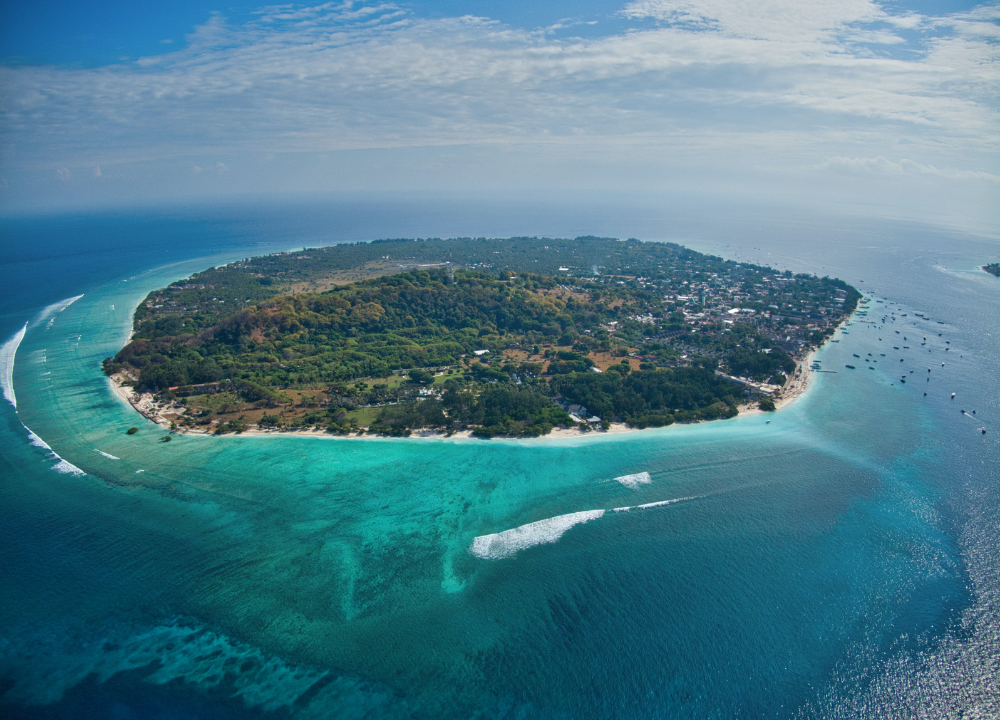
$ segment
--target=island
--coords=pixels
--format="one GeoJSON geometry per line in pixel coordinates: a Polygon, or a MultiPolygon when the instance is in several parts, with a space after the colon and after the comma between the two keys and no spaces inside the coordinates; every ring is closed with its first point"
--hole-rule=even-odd
{"type": "Polygon", "coordinates": [[[991,263],[993,264],[988,264],[982,267],[984,271],[997,277],[1000,277],[1000,263],[991,263]]]}
{"type": "Polygon", "coordinates": [[[180,433],[300,432],[395,436],[463,433],[483,438],[542,436],[554,430],[597,433],[734,417],[742,407],[771,410],[802,381],[806,355],[829,338],[863,298],[857,290],[843,281],[726,260],[669,243],[580,236],[574,239],[526,238],[397,239],[344,244],[252,258],[210,269],[151,293],[135,310],[133,334],[123,349],[103,364],[116,389],[144,415],[180,433]]]}

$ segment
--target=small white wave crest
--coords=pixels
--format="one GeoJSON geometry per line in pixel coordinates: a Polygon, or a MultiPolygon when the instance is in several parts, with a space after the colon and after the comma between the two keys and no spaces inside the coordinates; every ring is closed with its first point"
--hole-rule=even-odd
{"type": "Polygon", "coordinates": [[[641,472],[639,473],[626,475],[614,478],[613,480],[631,489],[637,489],[639,485],[650,484],[651,482],[651,475],[647,472],[641,472]]]}
{"type": "Polygon", "coordinates": [[[0,348],[0,388],[5,399],[9,401],[16,410],[17,404],[13,384],[13,372],[16,352],[25,334],[28,324],[26,324],[6,342],[0,348]]]}
{"type": "Polygon", "coordinates": [[[113,460],[120,460],[120,458],[111,454],[105,452],[98,449],[94,449],[94,453],[95,452],[106,458],[113,460]]]}
{"type": "Polygon", "coordinates": [[[665,506],[689,500],[696,499],[697,496],[692,496],[690,497],[686,497],[666,500],[643,504],[635,506],[630,506],[614,508],[614,512],[626,512],[638,509],[647,509],[665,506]]]}
{"type": "Polygon", "coordinates": [[[603,516],[606,510],[600,509],[562,515],[527,524],[498,533],[476,537],[469,550],[470,553],[483,559],[499,559],[509,557],[524,549],[540,544],[553,543],[559,540],[565,532],[575,525],[585,523],[603,516]]]}

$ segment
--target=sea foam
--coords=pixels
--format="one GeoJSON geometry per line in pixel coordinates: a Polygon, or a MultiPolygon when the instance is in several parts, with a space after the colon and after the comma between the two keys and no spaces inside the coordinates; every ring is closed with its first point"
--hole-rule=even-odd
{"type": "Polygon", "coordinates": [[[499,559],[509,557],[524,549],[540,544],[553,543],[559,540],[565,532],[575,525],[585,523],[603,516],[606,510],[600,509],[566,514],[527,524],[498,533],[476,537],[468,551],[472,554],[483,559],[499,559]]]}
{"type": "Polygon", "coordinates": [[[52,448],[43,440],[39,436],[34,433],[28,428],[24,426],[28,433],[28,437],[30,444],[36,447],[40,447],[49,451],[52,452],[52,448]]]}
{"type": "Polygon", "coordinates": [[[651,482],[651,475],[647,472],[641,472],[639,473],[626,475],[614,478],[613,480],[631,489],[637,489],[639,485],[650,484],[651,482]]]}
{"type": "MultiPolygon", "coordinates": [[[[0,388],[4,397],[16,408],[16,397],[13,386],[13,372],[16,353],[28,327],[29,323],[25,323],[24,327],[12,336],[4,345],[0,346],[0,388]]],[[[49,305],[41,311],[32,324],[36,325],[61,312],[83,296],[82,294],[49,305]]],[[[51,320],[48,326],[51,327],[51,320]]]]}
{"type": "Polygon", "coordinates": [[[4,398],[10,402],[16,410],[17,403],[13,385],[13,375],[14,363],[17,350],[25,334],[28,324],[26,324],[6,342],[0,348],[0,385],[4,398]]]}
{"type": "Polygon", "coordinates": [[[83,294],[62,300],[45,307],[34,320],[33,326],[39,324],[47,319],[49,319],[46,329],[50,329],[54,321],[54,316],[60,313],[82,297],[83,294]]]}
{"type": "Polygon", "coordinates": [[[86,474],[83,470],[69,462],[59,457],[59,461],[51,469],[62,474],[85,475],[86,474]]]}
{"type": "Polygon", "coordinates": [[[95,452],[101,455],[106,458],[113,460],[120,460],[120,458],[111,454],[105,452],[98,449],[94,449],[94,453],[95,452]]]}
{"type": "Polygon", "coordinates": [[[629,506],[614,508],[614,512],[626,512],[638,509],[647,509],[660,507],[684,501],[696,499],[698,496],[692,496],[690,497],[686,497],[659,501],[643,504],[636,506],[629,506]]]}
{"type": "Polygon", "coordinates": [[[61,457],[40,437],[29,428],[22,423],[22,427],[26,430],[30,444],[48,451],[51,458],[57,461],[55,465],[52,466],[52,470],[63,474],[84,475],[87,473],[61,457]]]}

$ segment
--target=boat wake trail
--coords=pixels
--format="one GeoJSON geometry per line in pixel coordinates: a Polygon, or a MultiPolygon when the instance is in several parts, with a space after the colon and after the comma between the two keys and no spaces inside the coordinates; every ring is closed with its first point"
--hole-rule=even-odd
{"type": "Polygon", "coordinates": [[[16,353],[28,327],[28,322],[6,342],[0,348],[0,388],[5,399],[11,403],[16,410],[17,403],[13,385],[13,370],[16,353]]]}

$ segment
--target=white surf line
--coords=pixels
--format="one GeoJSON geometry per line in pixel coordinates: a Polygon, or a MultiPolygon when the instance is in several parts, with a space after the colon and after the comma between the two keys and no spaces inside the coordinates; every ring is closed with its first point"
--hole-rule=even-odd
{"type": "MultiPolygon", "coordinates": [[[[29,326],[34,327],[48,318],[63,311],[83,296],[82,294],[52,304],[44,308],[33,321],[28,322],[4,344],[0,348],[0,389],[5,399],[9,401],[16,411],[17,407],[16,396],[13,385],[13,371],[17,351],[29,326]]],[[[66,474],[85,475],[85,471],[62,458],[40,437],[22,423],[22,425],[27,433],[30,444],[48,451],[52,459],[58,461],[51,467],[54,471],[66,474]]],[[[42,350],[42,360],[46,362],[45,350],[42,350]]]]}
{"type": "Polygon", "coordinates": [[[60,458],[59,462],[54,465],[51,469],[62,474],[85,475],[86,473],[81,469],[65,460],[60,458]]]}
{"type": "Polygon", "coordinates": [[[106,458],[113,460],[120,460],[120,458],[95,448],[94,451],[99,454],[106,458]]]}
{"type": "Polygon", "coordinates": [[[652,482],[651,477],[649,472],[639,472],[641,473],[631,474],[613,478],[613,480],[631,489],[638,489],[639,485],[649,484],[652,482]]]}
{"type": "Polygon", "coordinates": [[[615,508],[612,510],[615,512],[627,512],[632,510],[647,509],[665,506],[689,500],[696,499],[701,496],[689,496],[691,497],[686,497],[648,503],[635,506],[630,506],[615,508]]]}
{"type": "Polygon", "coordinates": [[[51,320],[47,325],[46,329],[50,328],[55,320],[54,316],[60,313],[78,300],[83,297],[83,294],[62,300],[45,307],[38,315],[32,323],[32,327],[42,322],[47,319],[51,320]]]}
{"type": "Polygon", "coordinates": [[[560,539],[565,532],[575,525],[585,523],[603,516],[606,510],[600,509],[566,514],[527,524],[498,533],[476,537],[469,549],[470,553],[483,559],[500,559],[512,556],[521,550],[540,544],[554,543],[560,539]]]}
{"type": "Polygon", "coordinates": [[[50,468],[57,472],[65,474],[81,475],[85,475],[86,472],[61,457],[40,437],[29,428],[22,423],[22,427],[27,431],[30,444],[43,449],[47,451],[52,459],[58,461],[50,468]]]}
{"type": "MultiPolygon", "coordinates": [[[[17,350],[23,339],[30,323],[26,322],[24,326],[0,347],[0,389],[3,395],[13,406],[16,410],[16,397],[13,385],[13,370],[17,350]]],[[[43,309],[31,324],[32,328],[50,316],[61,312],[83,296],[82,294],[52,304],[43,309]]]]}
{"type": "Polygon", "coordinates": [[[17,404],[13,384],[13,370],[17,350],[23,339],[28,326],[27,321],[24,326],[0,347],[0,388],[5,399],[9,401],[16,410],[17,404]]]}
{"type": "Polygon", "coordinates": [[[26,426],[22,425],[28,433],[28,437],[30,444],[36,447],[40,447],[54,453],[49,445],[26,426]]]}
{"type": "MultiPolygon", "coordinates": [[[[468,551],[473,555],[482,559],[493,560],[511,557],[519,551],[536,545],[554,543],[559,540],[566,531],[578,524],[583,524],[602,517],[608,511],[599,509],[561,515],[527,524],[502,532],[475,537],[468,551]]],[[[615,513],[656,508],[694,499],[702,496],[690,496],[631,506],[612,508],[615,513]]]]}

